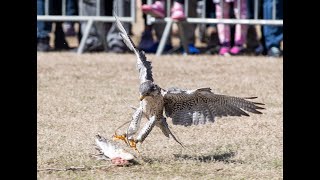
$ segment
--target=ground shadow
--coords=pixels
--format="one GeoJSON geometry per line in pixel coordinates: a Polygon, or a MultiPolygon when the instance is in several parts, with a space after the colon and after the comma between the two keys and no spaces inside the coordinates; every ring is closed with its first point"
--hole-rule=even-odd
{"type": "Polygon", "coordinates": [[[233,160],[229,159],[232,158],[235,154],[235,152],[223,152],[225,153],[210,155],[202,155],[198,156],[194,155],[180,154],[174,154],[174,156],[176,159],[185,160],[193,160],[202,162],[206,162],[221,161],[226,163],[230,163],[234,162],[241,163],[241,162],[237,160],[233,160]]]}

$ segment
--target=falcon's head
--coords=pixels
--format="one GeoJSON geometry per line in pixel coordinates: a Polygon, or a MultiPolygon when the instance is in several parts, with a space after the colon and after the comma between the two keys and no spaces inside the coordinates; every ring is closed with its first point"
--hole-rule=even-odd
{"type": "Polygon", "coordinates": [[[157,85],[155,84],[151,81],[147,81],[140,84],[139,90],[140,94],[140,101],[142,101],[145,97],[150,96],[155,96],[161,94],[161,88],[157,85]]]}

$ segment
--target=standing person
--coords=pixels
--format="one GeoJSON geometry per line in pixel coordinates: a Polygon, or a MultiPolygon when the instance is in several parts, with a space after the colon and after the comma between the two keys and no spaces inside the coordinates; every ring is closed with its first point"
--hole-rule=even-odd
{"type": "MultiPolygon", "coordinates": [[[[146,4],[142,5],[142,9],[143,13],[148,14],[149,14],[154,17],[159,18],[164,18],[165,16],[165,1],[163,0],[158,0],[154,2],[154,3],[150,5],[146,4]]],[[[189,51],[189,53],[193,54],[197,54],[201,52],[195,47],[195,31],[196,25],[194,24],[185,23],[181,25],[185,31],[186,40],[188,45],[189,51]]],[[[173,3],[171,10],[171,14],[170,16],[173,20],[178,21],[183,21],[187,18],[184,12],[184,0],[174,0],[173,3]]],[[[153,27],[155,30],[158,41],[154,43],[154,45],[150,48],[152,52],[156,52],[156,50],[159,44],[160,38],[162,36],[164,28],[164,24],[154,24],[153,27]]],[[[196,0],[191,0],[189,5],[189,9],[188,10],[190,17],[195,17],[197,16],[196,9],[196,0]]],[[[165,50],[172,46],[170,40],[171,42],[171,31],[168,40],[166,44],[165,50]]]]}
{"type": "MultiPolygon", "coordinates": [[[[95,22],[90,30],[89,35],[85,43],[84,52],[92,52],[107,51],[117,53],[123,53],[128,50],[126,46],[123,42],[122,39],[119,35],[115,23],[95,22]]],[[[101,0],[100,8],[100,15],[112,16],[113,12],[112,11],[115,3],[117,3],[116,7],[118,7],[116,11],[117,15],[121,17],[122,16],[126,16],[130,14],[130,8],[128,0],[117,0],[111,1],[101,0]]],[[[97,0],[87,0],[85,1],[79,1],[79,9],[81,9],[80,6],[82,6],[82,12],[79,12],[80,15],[89,16],[95,16],[96,14],[97,0]]],[[[81,31],[83,35],[87,22],[81,22],[81,31]]],[[[127,32],[129,32],[129,23],[124,23],[123,25],[127,32]]]]}
{"type": "MultiPolygon", "coordinates": [[[[248,25],[247,39],[246,46],[247,52],[251,52],[255,54],[256,55],[260,55],[265,54],[264,45],[264,41],[263,33],[261,29],[261,26],[257,26],[260,28],[258,29],[255,27],[258,25],[248,25]],[[262,36],[263,38],[260,39],[258,35],[258,30],[261,34],[261,38],[262,36]]],[[[257,1],[258,5],[256,10],[255,7],[255,0],[247,0],[248,19],[254,19],[255,17],[255,10],[257,13],[257,19],[262,19],[262,0],[259,0],[257,1]]]]}
{"type": "MultiPolygon", "coordinates": [[[[52,50],[68,50],[69,46],[65,38],[65,35],[62,28],[62,22],[59,21],[55,22],[54,39],[54,48],[51,47],[49,43],[50,43],[50,35],[52,28],[52,22],[44,21],[37,21],[37,51],[41,51],[46,52],[52,50]]],[[[61,15],[61,11],[62,1],[54,0],[49,0],[48,2],[49,7],[48,11],[49,10],[48,14],[52,15],[61,15]]],[[[45,4],[44,0],[37,0],[37,15],[45,15],[45,4]]]]}
{"type": "MultiPolygon", "coordinates": [[[[156,0],[154,4],[148,5],[146,4],[142,6],[142,10],[144,13],[152,15],[153,17],[160,18],[164,18],[165,16],[165,1],[163,0],[156,0]]],[[[184,0],[174,0],[174,3],[172,8],[171,9],[171,18],[174,20],[179,20],[177,21],[185,20],[186,17],[184,13],[184,9],[183,4],[184,6],[184,0]]]]}
{"type": "MultiPolygon", "coordinates": [[[[78,15],[78,11],[77,0],[66,0],[66,15],[69,16],[73,16],[78,15]]],[[[69,22],[64,22],[63,24],[63,28],[66,36],[75,36],[76,34],[76,32],[74,28],[75,22],[73,21],[69,22]]]]}
{"type": "MultiPolygon", "coordinates": [[[[151,49],[155,42],[154,43],[153,33],[152,35],[153,26],[152,24],[150,25],[147,24],[147,18],[145,13],[143,13],[142,16],[144,23],[144,31],[142,33],[140,41],[138,45],[138,47],[140,50],[144,50],[146,53],[147,51],[145,51],[150,49],[151,49]]],[[[140,5],[139,6],[141,9],[141,5],[147,3],[147,0],[142,0],[140,5]]]]}
{"type": "MultiPolygon", "coordinates": [[[[265,44],[266,49],[267,51],[267,55],[273,57],[278,57],[282,55],[282,53],[280,49],[280,44],[283,39],[283,26],[278,26],[264,25],[263,28],[263,33],[265,44]]],[[[264,0],[263,3],[263,18],[266,19],[272,19],[273,9],[273,0],[264,0]]],[[[283,0],[276,0],[276,8],[275,6],[276,12],[276,19],[283,19],[283,0]]]]}
{"type": "MultiPolygon", "coordinates": [[[[112,23],[107,35],[107,44],[109,48],[109,51],[116,53],[123,53],[127,51],[128,51],[128,49],[126,45],[124,44],[121,36],[119,36],[119,31],[117,27],[115,22],[113,23],[112,23]]],[[[119,17],[129,16],[130,14],[130,0],[113,0],[113,6],[111,7],[117,7],[116,12],[119,17]]],[[[131,32],[131,24],[128,22],[127,22],[123,24],[124,27],[127,32],[131,32]]],[[[109,0],[105,2],[105,3],[109,2],[109,0]]]]}
{"type": "MultiPolygon", "coordinates": [[[[52,22],[44,21],[37,21],[37,51],[39,51],[46,52],[51,50],[52,48],[49,43],[50,42],[50,38],[49,33],[51,32],[52,26],[52,22]]],[[[45,15],[45,5],[44,0],[37,0],[37,15],[45,15]]],[[[50,2],[52,1],[49,1],[49,8],[50,6],[50,2]]]]}
{"type": "MultiPolygon", "coordinates": [[[[216,54],[218,53],[220,48],[219,45],[219,39],[218,35],[217,26],[216,24],[199,24],[199,37],[200,41],[206,43],[207,45],[206,49],[207,49],[205,53],[208,54],[216,54]]],[[[206,6],[206,8],[205,13],[206,11],[205,17],[208,18],[216,18],[215,5],[215,3],[211,0],[205,0],[206,6]]]]}
{"type": "MultiPolygon", "coordinates": [[[[246,40],[247,30],[247,25],[241,24],[236,24],[235,28],[234,43],[233,47],[231,49],[231,38],[230,25],[224,24],[219,24],[217,25],[218,29],[218,33],[221,46],[221,47],[219,51],[219,55],[226,56],[224,55],[229,55],[229,53],[233,55],[238,55],[242,53],[244,49],[244,45],[246,40]]],[[[218,19],[221,18],[225,19],[230,18],[230,7],[232,2],[233,8],[234,6],[233,11],[237,19],[247,19],[247,5],[246,0],[239,0],[240,2],[240,7],[238,7],[238,5],[237,0],[223,0],[223,3],[221,3],[220,4],[220,0],[213,0],[215,4],[216,8],[216,15],[218,19]],[[240,17],[239,14],[239,9],[240,11],[240,17]],[[221,4],[224,6],[222,8],[221,4]]]]}

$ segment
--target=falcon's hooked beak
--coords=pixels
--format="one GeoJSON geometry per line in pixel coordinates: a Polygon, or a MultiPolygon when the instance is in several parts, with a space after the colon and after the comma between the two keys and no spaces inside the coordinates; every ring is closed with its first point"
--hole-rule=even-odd
{"type": "Polygon", "coordinates": [[[146,96],[142,95],[141,95],[139,99],[140,99],[141,102],[146,96]]]}

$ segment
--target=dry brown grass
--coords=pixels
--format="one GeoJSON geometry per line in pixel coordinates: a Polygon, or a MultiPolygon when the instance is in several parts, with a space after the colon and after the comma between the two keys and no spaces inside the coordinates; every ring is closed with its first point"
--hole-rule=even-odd
{"type": "MultiPolygon", "coordinates": [[[[166,88],[173,86],[192,89],[203,87],[210,87],[217,93],[238,96],[259,96],[258,101],[267,104],[263,115],[253,115],[249,117],[240,117],[217,118],[215,123],[201,126],[184,127],[173,126],[170,118],[168,122],[172,130],[185,145],[188,149],[183,149],[172,139],[165,138],[159,129],[155,128],[145,142],[138,147],[148,162],[129,167],[113,167],[109,168],[83,171],[38,171],[38,179],[269,179],[283,179],[283,83],[283,59],[278,59],[262,57],[230,57],[226,58],[215,56],[183,56],[177,55],[157,57],[153,55],[148,55],[153,65],[154,79],[161,87],[166,88]]],[[[106,137],[111,137],[114,132],[115,128],[131,118],[132,111],[121,99],[125,99],[131,105],[138,106],[138,74],[135,68],[135,57],[131,54],[119,55],[106,53],[77,55],[73,53],[38,53],[37,88],[37,168],[41,169],[50,167],[61,168],[73,166],[90,166],[101,165],[105,163],[91,158],[89,154],[97,152],[94,148],[94,136],[98,133],[106,137]]]]}

